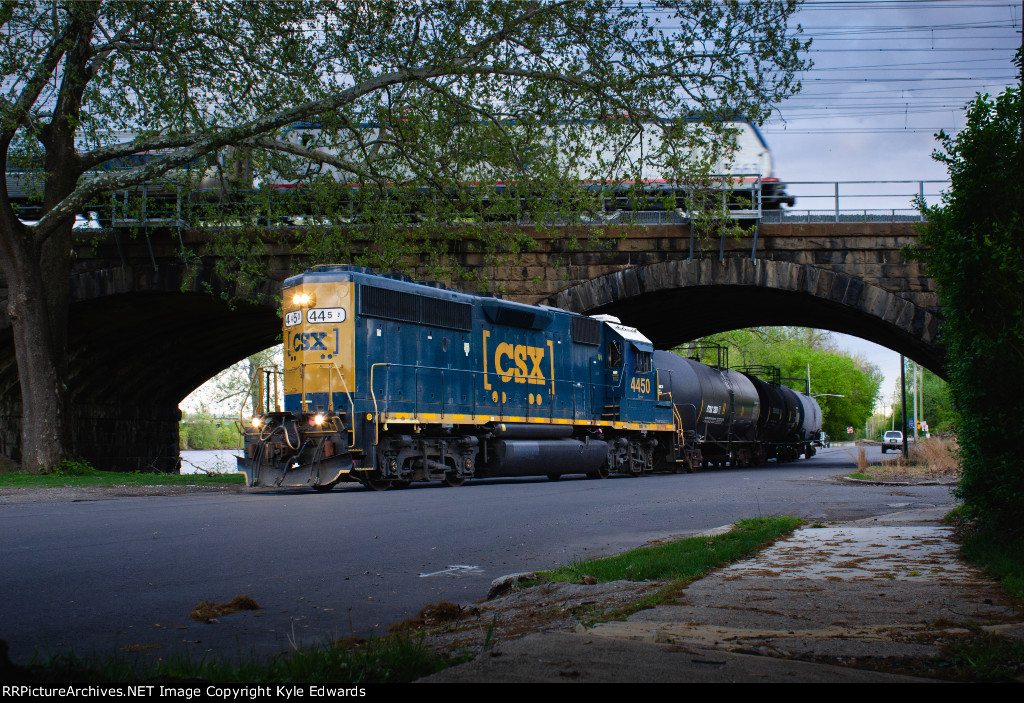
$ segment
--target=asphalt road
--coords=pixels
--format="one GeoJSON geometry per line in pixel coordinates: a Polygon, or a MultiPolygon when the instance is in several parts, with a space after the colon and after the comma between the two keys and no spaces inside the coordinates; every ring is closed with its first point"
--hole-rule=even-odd
{"type": "Polygon", "coordinates": [[[14,661],[27,662],[35,653],[73,648],[81,654],[102,654],[115,650],[135,651],[147,656],[166,656],[177,651],[218,656],[263,655],[352,634],[364,636],[417,613],[423,605],[443,600],[466,602],[484,597],[490,580],[504,574],[550,567],[576,559],[616,552],[659,538],[710,528],[756,515],[791,514],[818,521],[845,520],[925,506],[953,505],[948,488],[939,486],[892,487],[845,484],[833,478],[854,468],[851,451],[833,446],[812,459],[779,466],[596,481],[575,478],[483,481],[452,489],[434,483],[380,494],[354,486],[323,494],[302,490],[144,497],[72,502],[0,504],[0,638],[8,641],[14,661]],[[239,593],[253,597],[263,610],[224,617],[213,625],[189,620],[190,610],[203,600],[226,602],[239,593]]]}

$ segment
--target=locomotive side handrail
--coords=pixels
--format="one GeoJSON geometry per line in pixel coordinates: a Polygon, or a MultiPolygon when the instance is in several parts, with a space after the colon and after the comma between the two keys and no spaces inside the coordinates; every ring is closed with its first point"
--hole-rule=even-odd
{"type": "MultiPolygon", "coordinates": [[[[269,379],[272,374],[274,378],[273,389],[274,408],[276,412],[280,412],[279,383],[279,377],[282,373],[276,364],[258,367],[248,387],[240,408],[238,421],[243,433],[247,434],[246,425],[244,419],[245,415],[244,411],[247,404],[253,397],[253,386],[257,384],[257,397],[264,401],[264,413],[270,413],[269,379]]],[[[257,408],[254,401],[253,406],[253,415],[257,415],[257,408]]]]}

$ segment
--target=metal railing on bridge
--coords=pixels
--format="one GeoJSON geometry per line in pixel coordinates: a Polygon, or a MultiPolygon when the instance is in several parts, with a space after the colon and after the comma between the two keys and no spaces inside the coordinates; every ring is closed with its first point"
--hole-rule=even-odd
{"type": "Polygon", "coordinates": [[[787,194],[795,197],[798,207],[763,211],[760,221],[764,223],[891,222],[921,222],[925,220],[923,213],[915,206],[915,201],[932,205],[939,204],[944,189],[950,186],[950,180],[877,180],[873,181],[799,181],[787,182],[787,194]]]}
{"type": "MultiPolygon", "coordinates": [[[[785,223],[920,222],[925,218],[915,206],[915,200],[932,204],[939,202],[943,188],[949,186],[949,180],[810,181],[786,182],[786,195],[795,198],[796,204],[804,207],[764,207],[762,200],[762,183],[759,176],[737,179],[742,182],[731,190],[722,190],[717,202],[708,204],[734,220],[755,223],[785,223]]],[[[250,208],[242,216],[236,203],[226,203],[221,211],[209,202],[196,205],[189,193],[161,197],[159,207],[147,208],[146,190],[141,189],[142,201],[129,213],[127,192],[113,193],[110,218],[87,212],[77,218],[76,229],[136,229],[256,226],[279,228],[300,228],[312,225],[360,225],[358,214],[319,216],[315,213],[277,211],[271,206],[250,208]]],[[[617,225],[684,225],[690,222],[690,215],[683,209],[631,209],[615,198],[607,198],[604,210],[570,221],[550,221],[543,223],[550,226],[569,225],[600,226],[617,225]]],[[[408,213],[407,226],[418,225],[418,213],[408,213]]],[[[526,226],[539,224],[522,216],[516,223],[526,226]]],[[[140,192],[131,194],[138,201],[140,192]]]]}

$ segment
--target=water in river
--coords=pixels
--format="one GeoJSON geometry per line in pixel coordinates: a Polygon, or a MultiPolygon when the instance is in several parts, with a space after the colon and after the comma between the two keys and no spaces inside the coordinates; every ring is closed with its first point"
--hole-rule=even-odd
{"type": "Polygon", "coordinates": [[[235,457],[241,455],[241,450],[234,450],[184,450],[180,451],[181,463],[180,474],[205,473],[209,472],[220,473],[237,473],[235,457]]]}

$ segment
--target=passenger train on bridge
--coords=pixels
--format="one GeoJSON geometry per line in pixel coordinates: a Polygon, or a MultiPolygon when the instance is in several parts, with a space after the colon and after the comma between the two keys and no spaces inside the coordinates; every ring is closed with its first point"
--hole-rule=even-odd
{"type": "Polygon", "coordinates": [[[243,416],[244,454],[237,461],[250,486],[304,486],[326,491],[341,481],[357,481],[372,489],[408,486],[413,481],[440,481],[455,487],[469,479],[510,476],[583,474],[590,478],[686,471],[709,465],[751,466],[773,459],[779,463],[812,456],[823,416],[814,399],[780,384],[777,371],[751,369],[744,373],[655,350],[645,335],[609,316],[590,316],[450,290],[437,283],[414,282],[399,274],[379,275],[357,266],[320,266],[285,281],[283,311],[284,367],[260,369],[257,411],[243,416]]]}
{"type": "MultiPolygon", "coordinates": [[[[265,212],[258,220],[278,226],[301,225],[310,213],[310,200],[304,197],[304,168],[286,174],[284,169],[257,176],[252,163],[241,150],[229,149],[223,153],[209,157],[201,164],[192,163],[185,171],[168,173],[157,179],[124,190],[99,196],[83,208],[78,224],[91,227],[130,226],[199,226],[204,221],[229,212],[239,216],[232,207],[238,199],[260,195],[254,202],[265,202],[265,212]]],[[[589,188],[606,191],[605,209],[619,211],[666,210],[666,196],[675,196],[675,206],[681,213],[686,207],[686,186],[666,179],[658,157],[663,131],[652,123],[646,123],[625,149],[624,160],[640,181],[592,181],[593,171],[603,160],[595,141],[595,153],[581,163],[579,177],[589,188]]],[[[743,210],[779,209],[782,205],[794,206],[795,200],[775,174],[772,153],[757,127],[746,120],[728,120],[722,124],[735,140],[728,159],[717,162],[707,187],[741,195],[730,199],[732,209],[743,203],[743,210]]],[[[42,198],[43,168],[33,169],[22,164],[23,168],[7,167],[7,196],[26,222],[39,217],[42,198]]],[[[318,174],[332,176],[347,190],[349,201],[335,203],[337,210],[353,212],[348,222],[358,223],[357,184],[344,183],[344,177],[331,167],[322,165],[313,170],[318,174]]],[[[285,129],[281,140],[315,149],[321,131],[315,123],[300,123],[285,129]]],[[[102,165],[102,172],[139,167],[171,153],[155,151],[126,156],[102,165]]],[[[117,142],[130,142],[133,135],[126,133],[111,136],[117,142]]],[[[510,184],[493,184],[496,193],[515,187],[510,184]]],[[[243,208],[249,217],[255,217],[253,207],[243,208]]],[[[363,125],[369,134],[380,127],[363,125]]]]}

